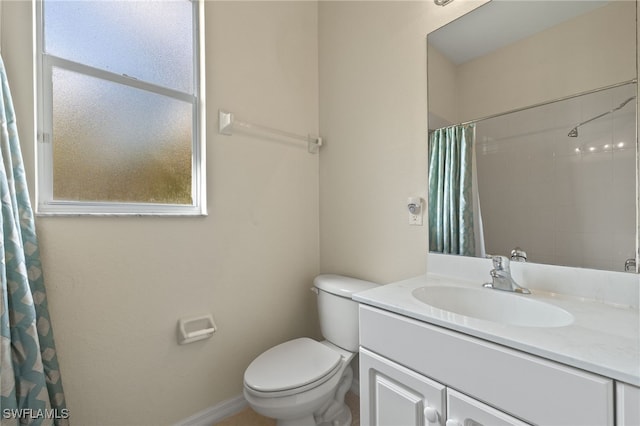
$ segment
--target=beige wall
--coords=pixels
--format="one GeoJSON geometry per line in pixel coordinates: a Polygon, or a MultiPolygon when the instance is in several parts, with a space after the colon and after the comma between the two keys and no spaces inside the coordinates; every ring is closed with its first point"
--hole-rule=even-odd
{"type": "MultiPolygon", "coordinates": [[[[313,2],[206,2],[208,131],[207,141],[209,217],[179,218],[38,217],[37,223],[51,311],[67,398],[74,425],[170,424],[241,393],[243,371],[252,359],[266,348],[290,338],[305,335],[318,336],[314,295],[308,290],[319,269],[318,156],[307,154],[305,145],[287,144],[239,135],[230,137],[216,134],[217,110],[225,107],[240,118],[303,134],[318,132],[317,5],[313,2]],[[211,312],[220,330],[210,339],[181,347],[176,344],[175,329],[178,318],[211,312]]],[[[33,189],[34,162],[30,2],[3,2],[2,47],[17,110],[25,160],[33,189]]]]}
{"type": "Polygon", "coordinates": [[[346,2],[319,2],[320,72],[320,126],[327,145],[322,150],[320,167],[321,185],[320,196],[321,270],[348,274],[384,283],[417,275],[426,271],[427,226],[408,226],[407,196],[426,197],[427,173],[426,35],[431,31],[479,5],[481,1],[456,1],[445,7],[436,6],[432,1],[346,2]]]}

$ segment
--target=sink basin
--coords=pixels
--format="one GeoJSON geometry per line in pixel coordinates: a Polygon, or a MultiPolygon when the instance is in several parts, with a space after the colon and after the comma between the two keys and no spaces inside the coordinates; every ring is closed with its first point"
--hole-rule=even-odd
{"type": "Polygon", "coordinates": [[[520,295],[493,289],[446,286],[427,286],[413,290],[412,295],[418,300],[432,307],[457,314],[478,319],[509,325],[525,327],[561,327],[573,323],[573,316],[565,310],[554,305],[534,299],[529,295],[520,295]]]}

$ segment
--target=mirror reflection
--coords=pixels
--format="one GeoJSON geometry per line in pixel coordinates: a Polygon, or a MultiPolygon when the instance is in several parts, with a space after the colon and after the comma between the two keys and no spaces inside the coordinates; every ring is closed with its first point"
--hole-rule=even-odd
{"type": "Polygon", "coordinates": [[[620,271],[635,270],[636,234],[636,135],[635,2],[545,1],[500,2],[495,0],[428,35],[429,85],[429,234],[431,251],[474,256],[490,254],[513,255],[515,260],[620,271]],[[540,28],[531,28],[534,21],[540,28]]]}

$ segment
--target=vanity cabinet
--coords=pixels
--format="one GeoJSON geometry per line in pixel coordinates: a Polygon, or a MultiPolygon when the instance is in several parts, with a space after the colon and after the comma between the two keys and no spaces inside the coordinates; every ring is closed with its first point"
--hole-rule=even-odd
{"type": "Polygon", "coordinates": [[[362,424],[373,425],[439,425],[444,426],[471,425],[521,425],[532,424],[565,426],[572,425],[614,426],[614,383],[611,379],[537,357],[477,338],[422,322],[373,307],[360,304],[360,342],[361,346],[360,383],[361,412],[362,424]]]}
{"type": "Polygon", "coordinates": [[[616,385],[616,402],[617,426],[636,426],[640,425],[640,388],[619,382],[616,385]]]}
{"type": "Polygon", "coordinates": [[[360,357],[361,385],[363,390],[368,390],[366,395],[361,394],[361,424],[376,426],[402,425],[407,426],[437,425],[446,426],[488,425],[495,426],[528,426],[515,418],[419,374],[367,350],[361,347],[360,357]]]}

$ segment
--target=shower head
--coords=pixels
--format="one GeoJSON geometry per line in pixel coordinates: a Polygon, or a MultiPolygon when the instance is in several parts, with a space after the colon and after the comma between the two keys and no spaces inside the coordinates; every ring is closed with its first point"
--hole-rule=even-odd
{"type": "Polygon", "coordinates": [[[578,135],[578,129],[577,127],[573,127],[575,128],[571,129],[567,136],[570,137],[577,137],[578,135]]]}

